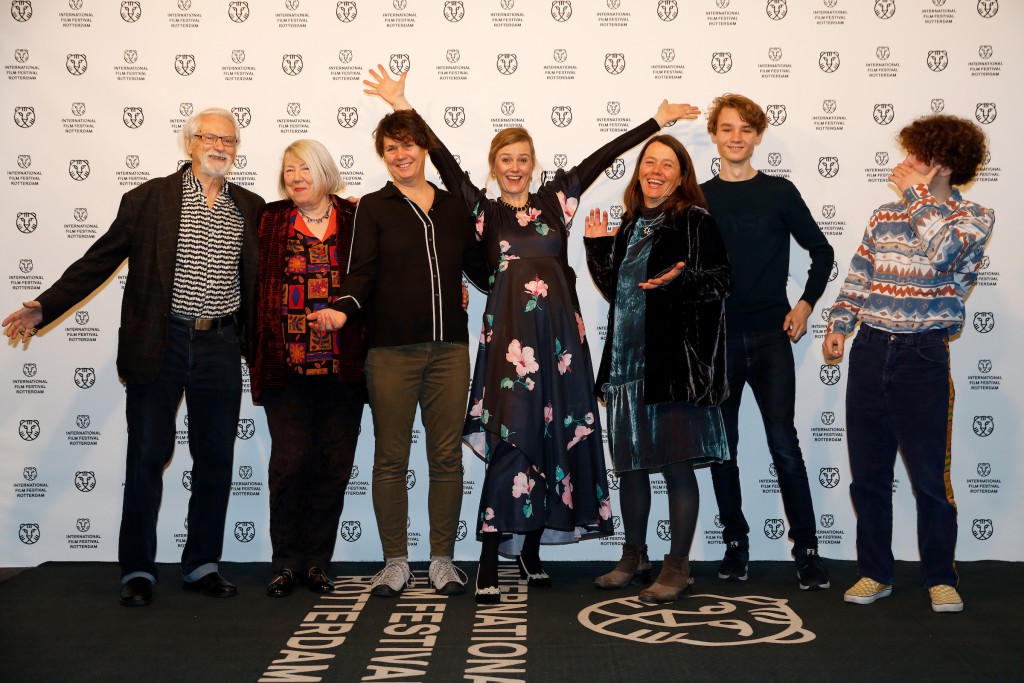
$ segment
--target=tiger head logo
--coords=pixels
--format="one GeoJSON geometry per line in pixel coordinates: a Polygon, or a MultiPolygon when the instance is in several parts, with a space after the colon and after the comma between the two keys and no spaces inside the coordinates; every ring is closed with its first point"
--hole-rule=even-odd
{"type": "Polygon", "coordinates": [[[817,635],[804,628],[802,620],[789,606],[786,599],[757,596],[729,597],[710,594],[698,594],[668,605],[646,605],[634,596],[617,598],[590,605],[578,614],[577,619],[584,627],[599,634],[629,641],[633,643],[657,645],[668,643],[713,647],[754,644],[791,644],[813,641],[817,635]]]}
{"type": "Polygon", "coordinates": [[[37,543],[41,537],[40,528],[37,523],[25,523],[19,525],[19,530],[18,535],[19,539],[23,544],[30,545],[37,543]]]}
{"type": "Polygon", "coordinates": [[[95,385],[96,379],[96,373],[94,368],[81,367],[79,368],[75,368],[74,375],[74,379],[75,385],[82,389],[90,389],[95,385]]]}
{"type": "Polygon", "coordinates": [[[303,58],[301,54],[284,54],[282,57],[282,69],[285,74],[291,76],[295,76],[299,74],[303,71],[303,58]]]}
{"type": "Polygon", "coordinates": [[[144,121],[144,114],[141,107],[124,107],[122,120],[128,129],[137,129],[143,125],[144,121]]]}
{"type": "Polygon", "coordinates": [[[776,540],[781,539],[784,533],[784,520],[777,518],[770,518],[765,520],[763,529],[766,537],[772,540],[776,540]]]}
{"type": "Polygon", "coordinates": [[[840,478],[839,468],[835,467],[822,467],[819,471],[819,482],[822,487],[829,489],[834,488],[839,484],[840,478]]]}
{"type": "Polygon", "coordinates": [[[242,440],[247,440],[252,438],[255,433],[255,423],[253,419],[249,418],[242,418],[238,420],[236,428],[236,437],[242,440]]]}
{"type": "Polygon", "coordinates": [[[74,477],[74,483],[76,488],[82,492],[91,492],[95,487],[97,482],[96,479],[95,472],[91,471],[76,471],[74,477]]]}
{"type": "Polygon", "coordinates": [[[356,542],[361,536],[362,531],[360,521],[356,520],[342,520],[339,526],[339,533],[342,539],[347,542],[356,542]]]}
{"type": "Polygon", "coordinates": [[[510,75],[516,72],[518,66],[518,62],[516,54],[510,53],[499,53],[497,56],[496,67],[499,73],[503,75],[510,75]]]}
{"type": "Polygon", "coordinates": [[[357,15],[357,7],[354,0],[338,0],[336,7],[336,15],[339,20],[344,23],[350,23],[356,19],[357,15]]]}
{"type": "Polygon", "coordinates": [[[777,126],[784,124],[787,118],[787,110],[785,104],[769,104],[765,109],[766,116],[770,125],[777,126]]]}
{"type": "Polygon", "coordinates": [[[337,122],[344,128],[352,128],[358,123],[358,112],[356,107],[344,106],[346,107],[339,107],[337,113],[337,122]]]}
{"type": "Polygon", "coordinates": [[[551,120],[556,127],[563,128],[571,124],[572,120],[572,111],[570,106],[553,106],[551,112],[551,120]]]}
{"type": "Polygon", "coordinates": [[[251,521],[241,521],[234,524],[234,536],[239,542],[246,543],[252,541],[255,536],[255,524],[251,521]]]}

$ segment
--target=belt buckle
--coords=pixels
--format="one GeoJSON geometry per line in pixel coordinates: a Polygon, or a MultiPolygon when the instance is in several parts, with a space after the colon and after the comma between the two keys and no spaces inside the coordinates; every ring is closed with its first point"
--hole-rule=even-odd
{"type": "Polygon", "coordinates": [[[194,318],[195,330],[200,331],[208,331],[213,329],[214,325],[217,321],[217,319],[209,318],[194,318]]]}

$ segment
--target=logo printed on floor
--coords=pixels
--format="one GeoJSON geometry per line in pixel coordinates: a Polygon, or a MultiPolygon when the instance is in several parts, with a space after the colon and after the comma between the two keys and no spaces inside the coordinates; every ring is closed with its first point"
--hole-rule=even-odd
{"type": "Polygon", "coordinates": [[[711,647],[724,647],[755,644],[793,644],[813,641],[817,635],[803,627],[803,621],[788,605],[788,600],[761,596],[745,596],[731,597],[708,594],[698,594],[669,605],[647,605],[634,596],[599,602],[581,611],[577,618],[583,626],[599,634],[650,645],[674,643],[711,647]]]}

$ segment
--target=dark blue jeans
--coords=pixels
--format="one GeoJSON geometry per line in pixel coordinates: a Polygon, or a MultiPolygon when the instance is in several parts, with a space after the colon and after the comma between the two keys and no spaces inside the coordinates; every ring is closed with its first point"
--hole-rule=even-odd
{"type": "Polygon", "coordinates": [[[128,384],[126,392],[126,411],[128,430],[127,463],[119,546],[122,581],[141,575],[156,581],[157,519],[162,496],[163,472],[173,455],[175,443],[175,419],[183,393],[187,404],[189,447],[192,458],[192,486],[187,518],[187,538],[182,557],[182,570],[186,580],[195,580],[216,570],[223,546],[224,526],[231,485],[233,452],[239,414],[242,388],[240,347],[234,323],[215,330],[199,331],[172,323],[169,329],[167,350],[156,381],[148,385],[128,384]]]}
{"type": "Polygon", "coordinates": [[[949,368],[948,336],[945,330],[895,335],[863,324],[850,348],[847,388],[847,427],[852,480],[850,491],[857,517],[857,546],[858,574],[884,584],[893,583],[894,561],[892,550],[892,482],[897,449],[902,452],[916,500],[918,542],[925,585],[957,585],[954,557],[957,534],[957,512],[950,480],[950,443],[954,394],[949,368]]]}
{"type": "Polygon", "coordinates": [[[764,424],[768,448],[776,470],[785,512],[790,524],[789,537],[794,543],[794,554],[807,549],[817,549],[815,518],[805,465],[794,424],[795,398],[795,366],[791,343],[782,328],[775,330],[733,333],[727,334],[726,367],[731,395],[721,407],[731,460],[710,466],[725,543],[736,541],[746,548],[748,544],[749,527],[742,511],[742,497],[738,465],[739,413],[744,384],[750,385],[764,424]]]}

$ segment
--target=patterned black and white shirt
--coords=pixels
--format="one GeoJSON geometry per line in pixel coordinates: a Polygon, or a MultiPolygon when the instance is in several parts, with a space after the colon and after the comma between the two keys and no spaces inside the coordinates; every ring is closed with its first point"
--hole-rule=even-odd
{"type": "Polygon", "coordinates": [[[225,180],[213,207],[209,209],[201,184],[189,167],[183,174],[183,196],[172,300],[172,312],[176,315],[192,318],[214,318],[226,316],[238,311],[241,303],[239,267],[244,225],[243,217],[230,194],[230,184],[225,180]]]}

